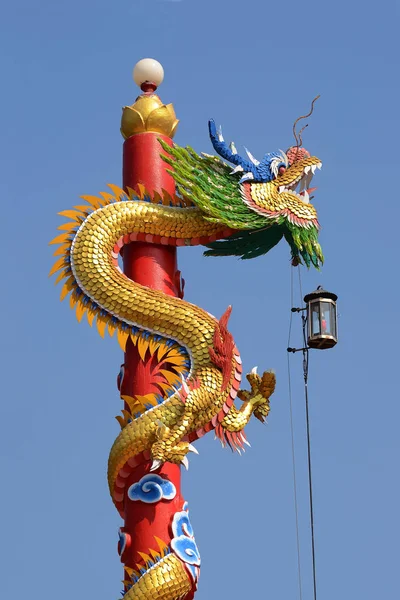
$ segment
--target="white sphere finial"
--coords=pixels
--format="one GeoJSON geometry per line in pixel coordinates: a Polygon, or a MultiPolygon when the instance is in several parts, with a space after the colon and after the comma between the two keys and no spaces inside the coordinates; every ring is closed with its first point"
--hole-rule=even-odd
{"type": "Polygon", "coordinates": [[[145,58],[137,62],[133,70],[133,78],[136,84],[140,87],[146,82],[150,82],[154,83],[157,87],[161,84],[164,78],[164,70],[161,64],[157,60],[149,58],[145,58]]]}

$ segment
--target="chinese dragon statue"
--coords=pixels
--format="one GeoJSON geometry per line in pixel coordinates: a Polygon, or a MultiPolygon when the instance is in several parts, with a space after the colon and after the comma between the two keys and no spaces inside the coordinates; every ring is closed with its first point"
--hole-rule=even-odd
{"type": "MultiPolygon", "coordinates": [[[[310,202],[311,178],[322,162],[298,144],[287,151],[269,153],[259,162],[246,150],[248,158],[240,157],[233,144],[227,145],[211,120],[209,130],[212,144],[219,156],[199,155],[192,149],[169,145],[159,139],[159,151],[177,185],[177,195],[158,194],[139,185],[135,191],[110,185],[110,192],[83,197],[85,202],[59,214],[70,220],[58,228],[62,231],[51,243],[59,245],[54,254],[58,257],[50,274],[58,273],[57,282],[63,281],[61,300],[69,294],[69,302],[80,322],[85,313],[91,326],[95,321],[100,335],[115,334],[123,350],[129,338],[141,354],[156,356],[159,366],[168,363],[170,369],[162,387],[163,393],[131,398],[124,396],[125,407],[118,419],[122,429],[111,449],[108,466],[108,481],[111,496],[119,512],[123,513],[122,498],[126,493],[132,501],[154,502],[171,500],[176,494],[174,484],[156,473],[164,462],[187,464],[187,454],[194,450],[193,442],[212,429],[223,444],[239,451],[247,444],[243,429],[253,415],[263,423],[269,411],[269,399],[275,388],[275,377],[272,371],[258,375],[255,369],[248,376],[250,391],[240,389],[242,368],[239,352],[227,327],[230,309],[219,319],[194,304],[136,283],[123,274],[117,262],[123,245],[139,240],[163,245],[184,246],[202,245],[207,247],[206,256],[237,256],[245,260],[265,254],[284,238],[289,245],[292,263],[318,266],[324,261],[318,238],[319,227],[316,210],[310,202]],[[143,456],[153,462],[150,471],[126,490],[127,473],[143,456]],[[242,402],[240,409],[235,406],[235,397],[242,402]]],[[[174,600],[193,597],[199,573],[200,559],[186,507],[184,503],[172,518],[170,543],[156,537],[154,546],[141,554],[142,560],[137,569],[127,568],[123,600],[174,600]]],[[[127,538],[121,531],[119,551],[122,555],[127,538]]],[[[123,368],[118,383],[124,377],[123,368]]]]}

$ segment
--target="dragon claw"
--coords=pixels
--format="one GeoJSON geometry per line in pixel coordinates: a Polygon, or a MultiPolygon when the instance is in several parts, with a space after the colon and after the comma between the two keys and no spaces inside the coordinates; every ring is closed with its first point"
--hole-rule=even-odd
{"type": "Polygon", "coordinates": [[[174,443],[171,439],[167,441],[165,437],[160,439],[153,444],[151,450],[153,461],[150,471],[154,471],[161,467],[164,463],[169,462],[175,464],[182,464],[187,470],[189,466],[189,462],[186,453],[191,452],[198,454],[197,450],[193,445],[188,443],[187,441],[174,443]]]}
{"type": "Polygon", "coordinates": [[[156,459],[154,459],[151,466],[150,471],[151,472],[158,470],[162,465],[164,463],[160,460],[156,459]]]}
{"type": "MultiPolygon", "coordinates": [[[[252,414],[263,423],[268,415],[270,408],[270,397],[273,393],[275,389],[275,375],[273,371],[265,371],[261,376],[257,372],[257,367],[254,367],[247,377],[251,387],[251,391],[239,390],[238,394],[238,398],[252,407],[252,414]]],[[[245,444],[250,446],[246,439],[242,440],[245,444]]]]}

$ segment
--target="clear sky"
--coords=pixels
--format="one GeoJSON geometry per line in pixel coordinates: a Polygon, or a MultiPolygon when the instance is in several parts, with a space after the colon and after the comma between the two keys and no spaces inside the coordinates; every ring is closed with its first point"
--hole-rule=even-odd
{"type": "MultiPolygon", "coordinates": [[[[327,260],[322,272],[301,270],[304,293],[321,284],[339,295],[340,342],[333,351],[311,353],[310,396],[317,563],[319,597],[325,600],[395,598],[399,593],[399,365],[398,151],[399,129],[398,38],[399,1],[271,2],[256,0],[180,0],[72,0],[68,2],[13,0],[1,8],[1,171],[3,266],[0,432],[2,485],[0,528],[1,598],[24,595],[32,600],[81,598],[114,599],[120,594],[122,573],[116,548],[120,520],[107,494],[106,473],[107,453],[119,429],[114,417],[121,407],[115,383],[122,355],[115,340],[102,340],[84,322],[80,325],[47,276],[52,260],[48,244],[61,220],[55,214],[76,204],[79,196],[104,190],[107,182],[121,183],[120,107],[133,102],[138,92],[130,73],[136,61],[149,55],[161,61],[167,75],[159,92],[164,102],[173,102],[180,120],[177,143],[210,153],[206,121],[213,116],[240,149],[244,144],[256,156],[291,145],[293,120],[308,111],[311,99],[321,93],[303,143],[324,164],[314,181],[318,188],[314,201],[323,227],[320,239],[327,260]]],[[[197,600],[257,598],[298,599],[286,353],[290,306],[289,248],[284,244],[251,263],[228,259],[203,259],[200,249],[182,250],[178,259],[187,283],[186,298],[218,316],[232,303],[231,327],[246,368],[275,368],[278,382],[267,427],[252,422],[246,430],[253,447],[241,457],[221,448],[211,435],[196,443],[201,455],[193,458],[182,480],[203,562],[197,600]]],[[[291,359],[304,600],[312,597],[308,518],[304,405],[300,355],[291,359]]],[[[300,343],[300,320],[294,320],[292,344],[300,343]]],[[[300,302],[296,272],[295,302],[300,302]]]]}

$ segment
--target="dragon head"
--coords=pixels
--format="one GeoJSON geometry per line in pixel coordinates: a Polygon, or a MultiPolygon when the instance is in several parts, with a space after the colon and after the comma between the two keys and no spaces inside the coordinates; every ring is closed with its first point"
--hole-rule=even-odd
{"type": "Polygon", "coordinates": [[[239,186],[242,199],[249,209],[260,217],[264,217],[264,223],[258,230],[248,233],[244,232],[236,235],[235,243],[239,242],[242,247],[245,241],[251,251],[249,257],[264,253],[284,237],[290,245],[293,265],[298,265],[302,258],[308,267],[311,263],[317,268],[323,261],[323,256],[318,240],[319,225],[316,210],[310,202],[310,195],[316,188],[310,188],[311,181],[316,170],[322,166],[320,159],[311,155],[308,151],[300,147],[292,147],[287,152],[287,167],[281,166],[278,171],[268,182],[259,183],[244,181],[239,186]],[[249,244],[256,248],[256,255],[249,244]]]}
{"type": "Polygon", "coordinates": [[[204,153],[201,157],[191,148],[182,149],[175,146],[171,149],[161,143],[162,147],[173,157],[162,157],[174,170],[169,171],[176,181],[180,194],[195,204],[201,211],[205,220],[222,224],[235,231],[224,239],[213,241],[206,244],[209,249],[205,254],[209,256],[222,256],[235,255],[247,260],[265,254],[283,238],[289,243],[293,265],[303,262],[308,266],[313,265],[318,269],[323,260],[322,250],[318,242],[319,225],[315,208],[310,202],[310,195],[315,188],[309,187],[316,169],[322,166],[319,158],[312,156],[299,142],[285,152],[281,151],[265,154],[261,161],[256,160],[247,149],[247,159],[239,156],[234,144],[226,144],[220,131],[216,129],[214,121],[209,120],[210,137],[214,148],[222,158],[237,166],[233,169],[219,158],[204,153]]]}

